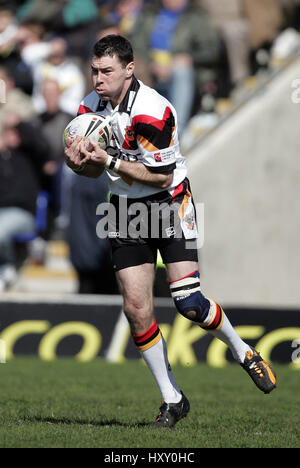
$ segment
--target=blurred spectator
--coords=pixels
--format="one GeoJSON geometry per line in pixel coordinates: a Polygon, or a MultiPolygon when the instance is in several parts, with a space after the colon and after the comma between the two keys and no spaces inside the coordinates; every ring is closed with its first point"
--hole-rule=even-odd
{"type": "Polygon", "coordinates": [[[24,23],[19,28],[17,38],[21,52],[21,56],[25,63],[31,68],[34,82],[33,99],[36,110],[40,113],[45,110],[45,102],[41,92],[41,84],[45,78],[51,78],[57,80],[61,89],[60,108],[65,112],[76,115],[79,104],[85,92],[85,79],[80,67],[75,64],[67,55],[67,42],[62,38],[58,38],[47,41],[42,40],[43,34],[43,29],[40,24],[24,23]]]}
{"type": "Polygon", "coordinates": [[[42,24],[46,30],[64,36],[68,43],[70,55],[77,56],[86,59],[90,50],[95,32],[94,28],[98,18],[98,13],[97,2],[93,0],[51,0],[51,3],[47,0],[26,0],[24,5],[17,11],[17,16],[20,21],[33,21],[42,24]]]}
{"type": "Polygon", "coordinates": [[[134,29],[137,20],[144,5],[144,0],[116,0],[111,2],[111,12],[109,16],[112,22],[118,25],[121,34],[129,37],[134,29]]]}
{"type": "Polygon", "coordinates": [[[5,84],[5,95],[6,101],[5,105],[0,106],[0,130],[2,125],[5,115],[13,113],[18,113],[22,120],[29,120],[33,118],[36,113],[33,104],[32,99],[25,93],[20,89],[16,87],[13,75],[9,68],[7,67],[0,66],[0,80],[3,80],[5,84]]]}
{"type": "Polygon", "coordinates": [[[17,114],[10,114],[5,117],[0,137],[0,290],[4,290],[11,285],[16,278],[14,236],[21,232],[34,232],[35,224],[36,200],[40,187],[43,174],[53,174],[56,165],[47,157],[47,144],[38,130],[29,123],[22,122],[17,114]]]}
{"type": "MultiPolygon", "coordinates": [[[[114,24],[115,23],[105,22],[107,23],[102,23],[96,36],[95,42],[96,42],[101,39],[107,35],[114,34],[121,34],[121,30],[120,30],[118,25],[114,24]]],[[[89,66],[90,68],[90,63],[89,66]]]]}
{"type": "Polygon", "coordinates": [[[283,11],[278,2],[278,0],[244,0],[245,13],[248,19],[250,27],[249,35],[249,39],[251,51],[251,55],[252,73],[255,73],[261,66],[259,58],[262,54],[257,54],[258,51],[262,50],[269,51],[273,42],[283,26],[284,20],[283,11]]]}
{"type": "Polygon", "coordinates": [[[218,0],[199,0],[199,4],[204,7],[211,17],[213,23],[220,33],[224,41],[228,57],[231,85],[236,86],[250,75],[250,43],[249,38],[250,24],[245,15],[244,6],[244,0],[228,0],[221,2],[218,0]]]}
{"type": "Polygon", "coordinates": [[[250,45],[252,49],[256,49],[266,43],[271,43],[279,33],[283,22],[283,13],[277,1],[278,0],[244,0],[245,13],[250,24],[250,45]]]}
{"type": "Polygon", "coordinates": [[[284,20],[284,27],[287,28],[291,27],[298,31],[300,31],[300,0],[277,0],[277,2],[282,9],[284,20]]]}
{"type": "Polygon", "coordinates": [[[6,56],[10,53],[14,46],[13,39],[18,27],[14,12],[14,7],[7,4],[2,6],[0,3],[0,53],[2,56],[6,56]]]}
{"type": "Polygon", "coordinates": [[[195,71],[205,81],[202,71],[206,69],[213,69],[218,61],[220,44],[219,37],[212,25],[209,17],[206,12],[191,0],[163,0],[145,6],[139,16],[131,38],[134,46],[135,52],[139,59],[143,58],[149,66],[154,79],[156,89],[168,98],[177,110],[179,131],[182,132],[190,118],[195,99],[196,77],[195,71]]]}
{"type": "Polygon", "coordinates": [[[16,47],[15,39],[18,29],[18,22],[15,15],[15,2],[6,2],[0,4],[0,65],[10,69],[11,77],[13,77],[16,87],[20,88],[25,92],[30,95],[32,91],[32,79],[30,71],[22,61],[16,47]]]}
{"type": "MultiPolygon", "coordinates": [[[[115,1],[100,0],[100,14],[102,14],[100,27],[95,39],[95,42],[99,40],[103,37],[110,34],[120,34],[130,38],[134,31],[137,20],[143,7],[149,0],[113,0],[115,1]]],[[[137,77],[143,81],[145,85],[153,86],[153,81],[149,67],[149,64],[143,58],[136,55],[135,58],[135,73],[137,77]]],[[[88,65],[90,71],[90,62],[88,65]]]]}
{"type": "Polygon", "coordinates": [[[107,202],[108,190],[108,178],[106,174],[97,179],[89,179],[85,177],[78,176],[73,173],[70,225],[68,231],[68,239],[70,250],[70,255],[71,261],[78,274],[79,284],[78,292],[81,294],[118,294],[118,290],[110,256],[110,245],[108,239],[102,239],[97,236],[96,227],[100,217],[96,215],[96,210],[99,203],[107,202]]]}
{"type": "Polygon", "coordinates": [[[64,149],[62,136],[64,130],[73,117],[72,115],[65,112],[60,109],[60,103],[61,91],[58,82],[52,79],[45,79],[41,85],[41,91],[45,104],[45,111],[38,115],[38,123],[41,127],[48,144],[48,153],[56,163],[57,169],[53,177],[49,178],[46,188],[51,193],[50,210],[53,214],[59,223],[59,217],[61,213],[61,209],[62,201],[65,197],[63,192],[64,190],[63,176],[64,154],[64,149]]]}

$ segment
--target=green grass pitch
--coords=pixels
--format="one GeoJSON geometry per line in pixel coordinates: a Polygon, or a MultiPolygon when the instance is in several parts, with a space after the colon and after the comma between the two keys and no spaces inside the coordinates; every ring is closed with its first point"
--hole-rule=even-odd
{"type": "Polygon", "coordinates": [[[300,448],[299,408],[300,404],[299,373],[286,366],[274,365],[278,376],[278,387],[269,395],[265,395],[258,390],[241,367],[233,363],[222,369],[215,369],[203,364],[187,368],[176,365],[173,370],[179,384],[190,400],[191,412],[187,418],[179,422],[174,430],[156,430],[147,425],[155,419],[160,403],[160,394],[147,368],[140,361],[134,360],[119,364],[111,364],[101,359],[82,364],[72,359],[59,359],[53,362],[46,362],[33,358],[18,357],[0,366],[0,448],[7,448],[201,448],[300,448]]]}

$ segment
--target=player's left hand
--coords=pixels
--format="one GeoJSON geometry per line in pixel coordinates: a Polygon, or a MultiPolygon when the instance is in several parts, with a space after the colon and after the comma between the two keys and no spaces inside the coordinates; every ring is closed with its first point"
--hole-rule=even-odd
{"type": "Polygon", "coordinates": [[[83,163],[81,164],[91,163],[100,166],[105,166],[105,164],[108,158],[108,156],[107,152],[100,147],[97,143],[93,141],[91,141],[84,143],[86,144],[81,146],[81,152],[84,157],[81,162],[83,163]]]}

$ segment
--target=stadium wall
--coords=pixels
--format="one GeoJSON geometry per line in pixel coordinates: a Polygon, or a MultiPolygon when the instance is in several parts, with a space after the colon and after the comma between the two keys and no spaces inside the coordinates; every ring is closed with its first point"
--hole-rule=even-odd
{"type": "Polygon", "coordinates": [[[299,97],[300,59],[297,59],[266,86],[200,144],[195,146],[187,156],[190,177],[195,201],[204,204],[204,244],[200,251],[201,284],[204,291],[226,306],[276,308],[300,307],[299,277],[300,273],[300,252],[299,243],[300,221],[299,189],[300,173],[299,141],[300,101],[299,97]]]}

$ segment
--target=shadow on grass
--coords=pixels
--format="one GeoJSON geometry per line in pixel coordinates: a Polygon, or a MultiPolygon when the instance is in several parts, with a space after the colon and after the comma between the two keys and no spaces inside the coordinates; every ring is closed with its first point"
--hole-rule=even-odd
{"type": "Polygon", "coordinates": [[[31,417],[27,417],[25,421],[39,423],[43,423],[51,425],[86,425],[92,427],[111,427],[115,426],[119,427],[130,428],[151,427],[151,423],[145,422],[127,423],[120,421],[116,419],[104,419],[100,420],[100,415],[98,419],[82,419],[78,418],[56,417],[48,417],[35,416],[31,417]]]}

